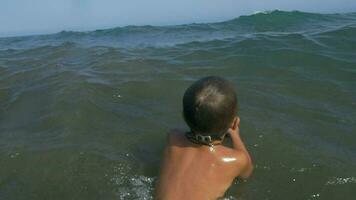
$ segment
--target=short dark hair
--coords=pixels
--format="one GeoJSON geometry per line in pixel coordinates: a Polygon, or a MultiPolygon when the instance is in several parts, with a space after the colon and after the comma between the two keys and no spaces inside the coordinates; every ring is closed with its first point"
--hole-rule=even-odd
{"type": "Polygon", "coordinates": [[[222,78],[214,76],[210,76],[201,79],[192,84],[184,93],[183,102],[183,115],[186,122],[192,132],[206,135],[215,134],[225,134],[233,121],[238,108],[237,103],[237,97],[232,84],[222,78]]]}

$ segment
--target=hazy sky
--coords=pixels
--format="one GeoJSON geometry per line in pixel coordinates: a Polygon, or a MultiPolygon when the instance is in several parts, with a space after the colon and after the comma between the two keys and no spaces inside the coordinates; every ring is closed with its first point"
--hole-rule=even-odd
{"type": "Polygon", "coordinates": [[[105,28],[128,25],[142,25],[146,24],[155,25],[159,25],[178,24],[196,22],[208,22],[221,21],[237,17],[241,15],[251,14],[257,11],[261,11],[277,9],[286,10],[299,10],[303,11],[327,13],[342,12],[356,12],[356,0],[295,0],[291,2],[293,0],[0,0],[0,36],[22,35],[57,32],[63,30],[90,30],[100,28],[105,28]]]}

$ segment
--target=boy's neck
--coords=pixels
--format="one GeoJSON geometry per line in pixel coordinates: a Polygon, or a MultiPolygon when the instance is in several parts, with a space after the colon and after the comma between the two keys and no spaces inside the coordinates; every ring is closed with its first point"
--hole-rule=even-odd
{"type": "Polygon", "coordinates": [[[186,132],[185,135],[185,137],[191,142],[200,145],[212,146],[215,145],[221,145],[224,139],[225,135],[224,135],[221,137],[214,137],[207,135],[198,134],[190,132],[186,132]],[[218,138],[220,139],[215,139],[218,138]]]}

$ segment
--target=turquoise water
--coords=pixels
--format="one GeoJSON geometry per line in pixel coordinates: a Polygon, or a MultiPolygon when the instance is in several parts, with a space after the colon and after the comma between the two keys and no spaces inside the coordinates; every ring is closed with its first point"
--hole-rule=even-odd
{"type": "Polygon", "coordinates": [[[226,195],[226,199],[353,199],[356,195],[356,88],[356,13],[340,14],[315,14],[299,12],[274,11],[240,17],[226,22],[205,24],[193,24],[174,26],[132,26],[87,32],[61,32],[57,34],[6,38],[0,38],[0,199],[152,199],[152,192],[157,175],[166,133],[170,128],[186,128],[182,119],[181,99],[184,91],[194,81],[204,76],[213,75],[221,76],[233,82],[237,89],[240,106],[241,134],[253,157],[255,168],[254,176],[247,182],[236,180],[226,195]]]}

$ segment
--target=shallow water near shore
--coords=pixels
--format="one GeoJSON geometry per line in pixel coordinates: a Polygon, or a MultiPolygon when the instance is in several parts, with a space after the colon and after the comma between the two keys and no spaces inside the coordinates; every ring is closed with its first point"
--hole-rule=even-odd
{"type": "Polygon", "coordinates": [[[252,155],[255,165],[254,176],[246,182],[237,179],[226,194],[226,199],[353,199],[356,195],[356,88],[356,14],[315,14],[299,12],[275,11],[240,17],[234,20],[218,23],[158,27],[148,26],[133,26],[88,32],[61,32],[57,34],[7,38],[0,38],[0,199],[152,199],[152,193],[158,173],[166,132],[172,128],[186,129],[181,114],[181,104],[182,94],[189,85],[203,76],[214,75],[223,77],[233,82],[238,93],[241,122],[241,135],[252,155]]]}

